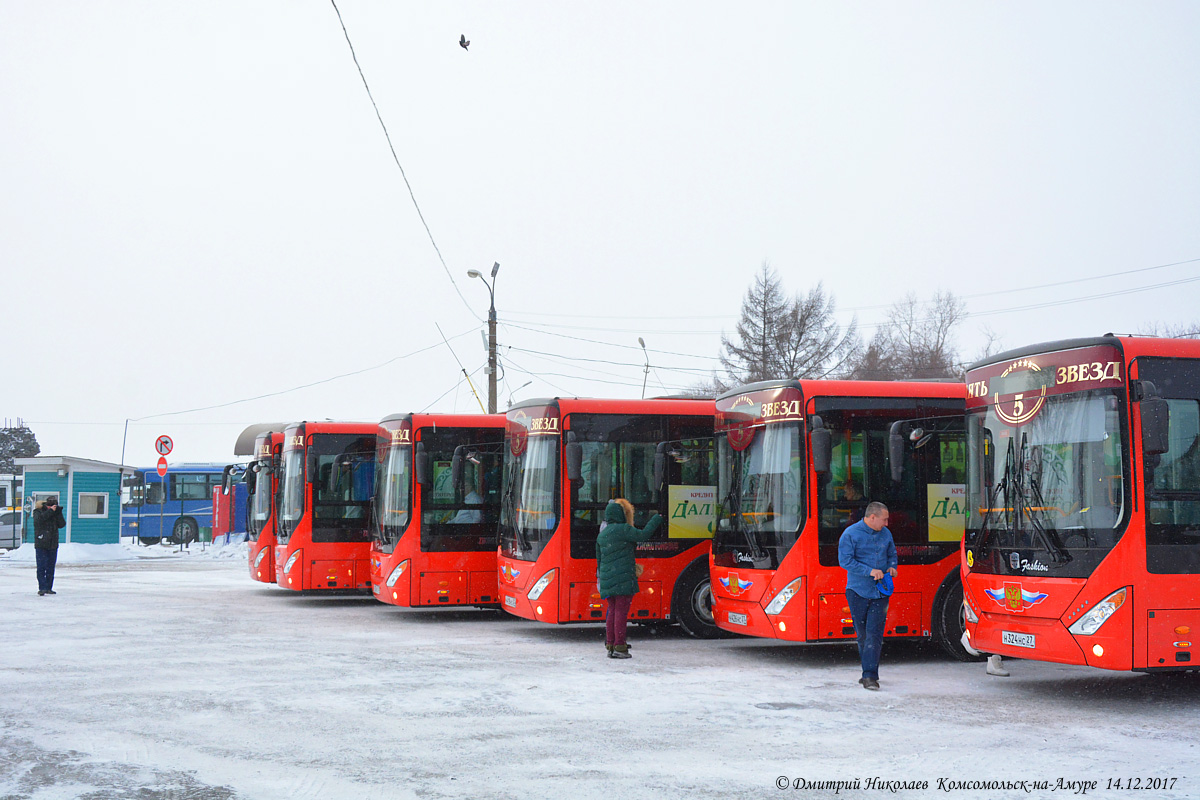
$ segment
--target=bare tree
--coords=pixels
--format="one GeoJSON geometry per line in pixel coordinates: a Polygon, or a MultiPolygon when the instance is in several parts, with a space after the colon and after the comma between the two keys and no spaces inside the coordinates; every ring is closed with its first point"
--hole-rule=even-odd
{"type": "Polygon", "coordinates": [[[733,386],[771,379],[827,377],[846,375],[857,361],[861,345],[855,320],[843,328],[835,319],[836,303],[820,283],[806,294],[788,297],[776,272],[765,261],[743,301],[741,314],[734,337],[722,336],[721,362],[726,376],[714,376],[713,386],[722,391],[733,386]]]}
{"type": "MultiPolygon", "coordinates": [[[[720,361],[733,385],[751,383],[777,377],[774,373],[775,326],[788,310],[789,303],[777,273],[764,261],[752,285],[747,291],[742,303],[741,316],[736,327],[736,341],[722,334],[722,350],[720,361]]],[[[718,384],[724,388],[724,383],[718,380],[718,384]]]]}
{"type": "Polygon", "coordinates": [[[1174,325],[1156,322],[1140,327],[1139,334],[1163,338],[1200,338],[1200,322],[1174,324],[1174,325]]]}
{"type": "Polygon", "coordinates": [[[913,292],[892,306],[885,322],[881,325],[864,352],[852,376],[861,379],[886,380],[911,379],[958,379],[961,373],[953,336],[954,330],[966,316],[966,304],[951,293],[938,291],[929,302],[919,301],[913,292]]]}
{"type": "Polygon", "coordinates": [[[792,301],[776,332],[777,377],[798,378],[824,378],[843,375],[849,372],[860,353],[861,343],[857,330],[857,322],[855,318],[843,329],[835,318],[836,304],[832,296],[826,294],[821,282],[806,294],[798,296],[792,301]]]}

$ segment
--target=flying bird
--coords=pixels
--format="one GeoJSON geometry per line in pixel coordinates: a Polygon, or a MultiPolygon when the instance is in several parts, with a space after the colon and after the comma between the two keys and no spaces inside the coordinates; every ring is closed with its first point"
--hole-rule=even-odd
{"type": "Polygon", "coordinates": [[[470,44],[470,40],[466,40],[465,34],[460,36],[460,40],[459,43],[461,47],[465,50],[467,50],[470,44]]]}

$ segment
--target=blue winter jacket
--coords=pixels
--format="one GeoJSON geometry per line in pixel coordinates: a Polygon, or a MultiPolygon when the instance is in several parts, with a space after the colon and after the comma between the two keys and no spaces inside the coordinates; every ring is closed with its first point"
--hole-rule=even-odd
{"type": "Polygon", "coordinates": [[[847,570],[847,589],[866,599],[882,598],[875,581],[870,574],[873,569],[886,571],[897,566],[898,562],[892,534],[886,526],[877,532],[872,529],[862,519],[846,528],[840,537],[838,551],[840,566],[847,570]]]}

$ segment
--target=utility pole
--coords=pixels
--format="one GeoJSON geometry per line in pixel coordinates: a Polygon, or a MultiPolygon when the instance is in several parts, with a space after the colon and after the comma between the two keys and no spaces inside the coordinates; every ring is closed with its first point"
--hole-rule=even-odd
{"type": "Polygon", "coordinates": [[[491,270],[491,285],[478,270],[467,270],[468,277],[480,279],[489,290],[490,303],[488,321],[488,414],[497,414],[497,352],[496,329],[497,319],[494,298],[494,289],[496,277],[500,264],[496,261],[491,270]]]}

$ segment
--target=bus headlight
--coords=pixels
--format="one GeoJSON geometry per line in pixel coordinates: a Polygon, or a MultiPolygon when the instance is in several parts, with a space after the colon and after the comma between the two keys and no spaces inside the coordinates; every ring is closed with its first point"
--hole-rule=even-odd
{"type": "Polygon", "coordinates": [[[769,615],[776,615],[782,612],[784,608],[793,596],[798,592],[802,582],[803,578],[797,578],[785,586],[771,601],[765,609],[765,613],[769,615]]]}
{"type": "Polygon", "coordinates": [[[1122,588],[1108,596],[1069,627],[1069,631],[1075,635],[1089,636],[1097,632],[1107,619],[1113,615],[1125,602],[1127,595],[1127,588],[1122,588]]]}
{"type": "Polygon", "coordinates": [[[400,563],[397,567],[395,567],[387,579],[386,582],[387,587],[393,587],[408,566],[409,560],[406,559],[400,563]]]}
{"type": "Polygon", "coordinates": [[[968,623],[974,624],[979,622],[978,616],[969,602],[964,597],[963,605],[965,618],[968,623]]]}
{"type": "Polygon", "coordinates": [[[551,582],[555,575],[556,569],[551,569],[540,578],[530,590],[528,594],[529,599],[535,601],[539,599],[541,595],[551,582]]]}
{"type": "Polygon", "coordinates": [[[256,558],[253,566],[257,569],[260,565],[264,558],[267,553],[267,548],[261,549],[256,558]]]}
{"type": "Polygon", "coordinates": [[[295,551],[287,560],[283,568],[284,573],[288,573],[292,568],[300,556],[302,551],[295,551]]]}

